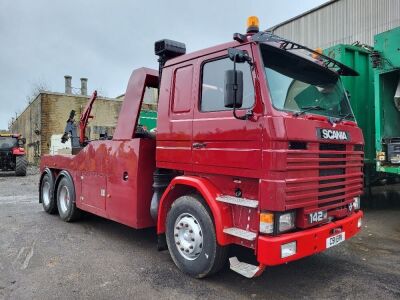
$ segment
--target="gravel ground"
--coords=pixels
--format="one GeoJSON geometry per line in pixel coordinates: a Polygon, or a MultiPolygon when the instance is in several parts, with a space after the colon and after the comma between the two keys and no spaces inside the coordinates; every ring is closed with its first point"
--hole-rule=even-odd
{"type": "Polygon", "coordinates": [[[36,169],[30,168],[27,177],[18,178],[10,174],[0,174],[0,299],[177,299],[285,299],[289,298],[320,299],[345,298],[350,299],[400,299],[400,209],[367,210],[362,233],[348,241],[323,253],[285,265],[267,269],[261,277],[249,280],[225,268],[221,273],[204,280],[196,280],[184,275],[176,268],[167,251],[160,252],[156,250],[156,235],[154,230],[135,230],[89,214],[76,223],[69,224],[62,222],[59,217],[46,214],[38,203],[37,185],[39,176],[36,169]]]}

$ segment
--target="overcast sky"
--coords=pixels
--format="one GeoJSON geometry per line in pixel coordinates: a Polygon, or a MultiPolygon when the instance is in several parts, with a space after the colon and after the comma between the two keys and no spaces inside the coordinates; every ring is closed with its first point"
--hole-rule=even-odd
{"type": "Polygon", "coordinates": [[[80,77],[88,77],[88,92],[97,89],[105,96],[115,97],[125,92],[129,76],[133,69],[144,66],[157,68],[157,62],[154,53],[154,41],[164,38],[174,39],[185,43],[189,52],[231,40],[233,32],[245,32],[246,17],[256,14],[260,20],[261,30],[270,27],[321,4],[327,0],[260,0],[256,1],[248,0],[208,0],[196,1],[182,0],[154,1],[150,0],[134,1],[123,0],[97,1],[71,0],[65,1],[43,0],[0,0],[0,129],[7,128],[9,120],[27,106],[27,99],[35,85],[44,85],[51,91],[64,92],[64,75],[71,75],[73,87],[80,87],[80,77]]]}

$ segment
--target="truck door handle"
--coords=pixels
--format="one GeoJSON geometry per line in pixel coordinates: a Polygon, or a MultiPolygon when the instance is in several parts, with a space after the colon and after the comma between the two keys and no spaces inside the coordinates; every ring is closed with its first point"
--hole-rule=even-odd
{"type": "Polygon", "coordinates": [[[192,145],[194,149],[199,149],[204,148],[206,147],[206,143],[193,143],[192,145]]]}

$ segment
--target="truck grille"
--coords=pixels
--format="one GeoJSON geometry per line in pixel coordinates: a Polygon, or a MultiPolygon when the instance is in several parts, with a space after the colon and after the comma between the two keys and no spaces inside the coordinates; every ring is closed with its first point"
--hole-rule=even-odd
{"type": "MultiPolygon", "coordinates": [[[[345,159],[347,155],[343,154],[336,154],[331,152],[334,151],[346,151],[346,145],[342,144],[329,144],[321,143],[319,147],[320,153],[318,157],[322,159],[319,163],[320,167],[328,166],[333,167],[328,169],[319,169],[319,177],[322,178],[328,176],[338,176],[345,174],[345,168],[346,161],[341,159],[345,159]],[[323,151],[330,151],[329,153],[323,153],[323,151]],[[329,160],[329,161],[324,159],[334,159],[333,161],[329,160]]],[[[338,179],[319,180],[319,185],[322,186],[328,185],[328,187],[324,187],[317,189],[321,195],[318,196],[318,207],[324,207],[331,206],[337,204],[339,205],[345,201],[345,192],[341,191],[345,188],[345,178],[336,178],[338,179]],[[330,200],[334,198],[336,200],[330,200]]]]}
{"type": "Polygon", "coordinates": [[[348,204],[352,202],[354,197],[362,194],[363,182],[363,176],[362,172],[363,162],[363,153],[360,148],[353,144],[342,144],[309,142],[306,149],[287,149],[286,163],[287,176],[285,188],[286,200],[286,210],[302,208],[304,215],[323,209],[328,211],[328,215],[335,218],[340,218],[348,215],[348,204]]]}

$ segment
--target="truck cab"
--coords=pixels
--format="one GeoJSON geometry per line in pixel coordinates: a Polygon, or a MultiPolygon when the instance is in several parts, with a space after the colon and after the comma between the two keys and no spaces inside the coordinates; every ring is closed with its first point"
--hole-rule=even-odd
{"type": "Polygon", "coordinates": [[[89,142],[75,155],[44,156],[41,162],[40,200],[48,213],[58,212],[65,221],[75,220],[81,209],[136,228],[156,226],[160,249],[168,249],[175,264],[184,272],[199,278],[214,274],[224,265],[229,246],[234,244],[252,249],[259,265],[251,265],[234,257],[229,258],[231,269],[247,277],[259,276],[266,267],[285,263],[323,251],[352,237],[361,229],[360,195],[362,191],[363,136],[355,120],[339,75],[358,75],[355,71],[320,53],[251,26],[246,34],[234,34],[234,41],[185,55],[183,44],[165,40],[156,43],[156,52],[160,57],[160,71],[142,68],[134,71],[130,79],[115,133],[111,140],[89,142]],[[138,133],[138,119],[145,91],[154,88],[159,90],[156,136],[138,133]]]}

